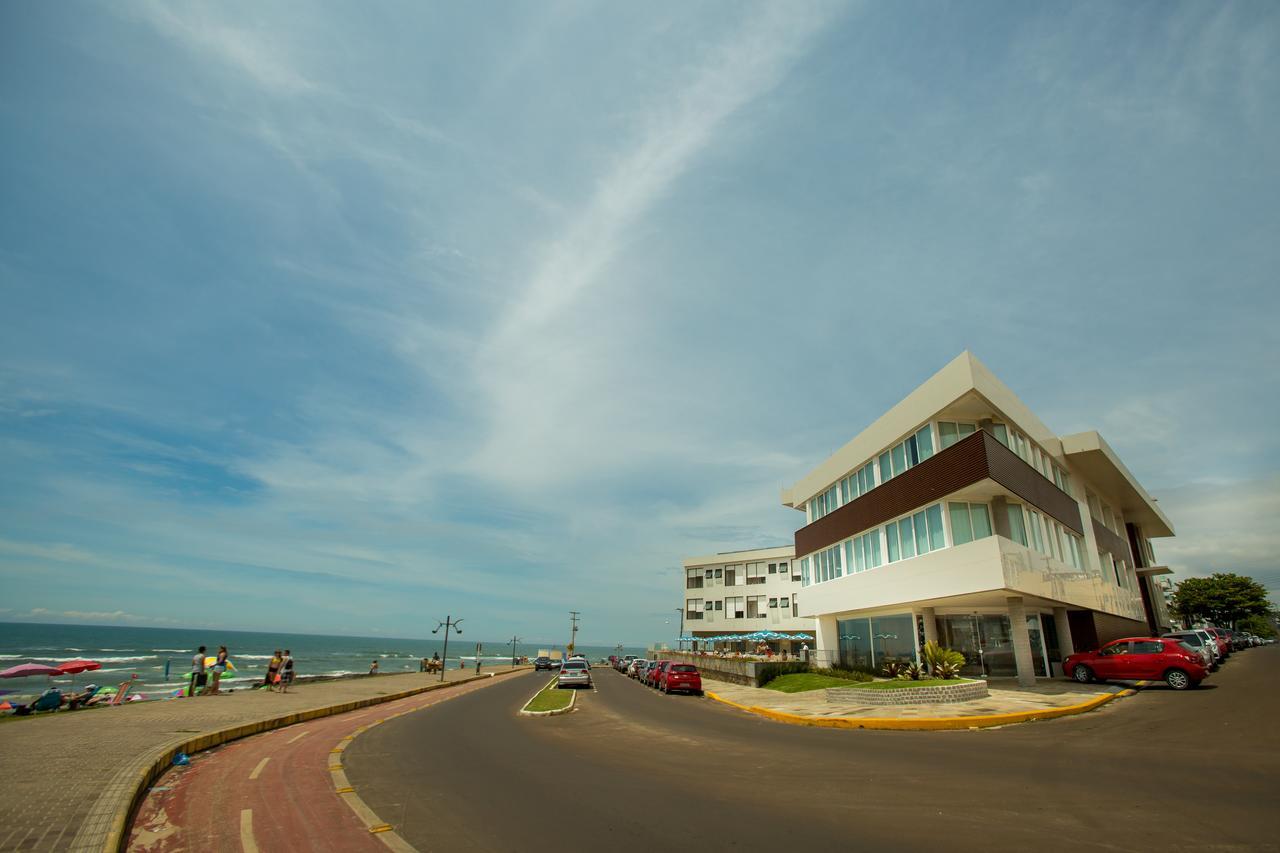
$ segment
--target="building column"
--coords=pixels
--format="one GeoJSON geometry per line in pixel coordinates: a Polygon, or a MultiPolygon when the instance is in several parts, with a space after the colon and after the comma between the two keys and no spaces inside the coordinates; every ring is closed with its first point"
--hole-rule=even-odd
{"type": "Polygon", "coordinates": [[[1023,687],[1033,687],[1036,683],[1034,661],[1023,598],[1019,596],[1008,596],[1006,600],[1010,625],[1018,684],[1023,687]]]}
{"type": "Polygon", "coordinates": [[[1059,651],[1063,659],[1075,653],[1075,650],[1066,607],[1054,607],[1053,612],[1055,627],[1058,638],[1059,651]]]}
{"type": "Polygon", "coordinates": [[[992,499],[991,506],[993,533],[1007,539],[1012,539],[1007,509],[1006,499],[1001,495],[992,499]]]}
{"type": "Polygon", "coordinates": [[[834,615],[824,615],[815,618],[815,647],[810,657],[810,661],[816,666],[825,668],[830,667],[838,660],[839,649],[838,640],[838,621],[834,615]]]}
{"type": "Polygon", "coordinates": [[[937,627],[937,622],[934,608],[930,607],[926,607],[921,609],[920,615],[924,623],[924,634],[925,642],[938,642],[937,627]]]}

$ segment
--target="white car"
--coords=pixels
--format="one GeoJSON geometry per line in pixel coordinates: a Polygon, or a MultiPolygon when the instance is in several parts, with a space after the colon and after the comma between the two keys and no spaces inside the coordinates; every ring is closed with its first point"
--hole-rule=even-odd
{"type": "Polygon", "coordinates": [[[570,659],[561,666],[557,681],[557,688],[584,686],[592,687],[592,679],[589,666],[585,660],[570,659]]]}

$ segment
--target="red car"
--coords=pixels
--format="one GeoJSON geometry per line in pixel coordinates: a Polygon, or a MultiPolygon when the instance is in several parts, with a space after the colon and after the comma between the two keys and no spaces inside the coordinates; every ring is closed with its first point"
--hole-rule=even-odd
{"type": "Polygon", "coordinates": [[[1185,646],[1175,638],[1120,638],[1107,643],[1097,650],[1070,655],[1064,662],[1064,671],[1077,681],[1083,683],[1113,679],[1126,680],[1164,680],[1172,689],[1183,690],[1197,685],[1209,674],[1198,651],[1185,646]]]}
{"type": "Polygon", "coordinates": [[[684,691],[697,695],[702,695],[702,689],[700,675],[696,667],[692,665],[677,662],[670,664],[659,672],[657,686],[660,691],[667,694],[677,691],[684,691]]]}
{"type": "Polygon", "coordinates": [[[669,660],[657,660],[654,664],[643,676],[643,683],[647,686],[656,687],[658,677],[662,670],[671,663],[669,660]]]}
{"type": "Polygon", "coordinates": [[[1229,657],[1232,650],[1231,644],[1227,636],[1222,629],[1207,626],[1204,630],[1214,637],[1220,652],[1220,659],[1224,661],[1229,657]]]}

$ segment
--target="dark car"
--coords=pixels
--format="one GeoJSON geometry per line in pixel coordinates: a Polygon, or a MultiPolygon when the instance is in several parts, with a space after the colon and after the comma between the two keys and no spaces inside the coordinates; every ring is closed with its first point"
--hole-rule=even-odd
{"type": "Polygon", "coordinates": [[[666,694],[679,691],[688,692],[698,696],[702,695],[702,686],[699,672],[695,665],[673,662],[659,672],[657,689],[666,694]]]}
{"type": "Polygon", "coordinates": [[[557,662],[553,661],[550,657],[544,656],[540,656],[535,659],[535,671],[544,670],[550,670],[556,668],[557,662]]]}
{"type": "Polygon", "coordinates": [[[1114,640],[1093,651],[1073,654],[1064,661],[1064,671],[1077,681],[1083,683],[1113,679],[1124,680],[1163,680],[1174,690],[1184,690],[1198,685],[1209,673],[1200,654],[1177,639],[1140,637],[1114,640]]]}

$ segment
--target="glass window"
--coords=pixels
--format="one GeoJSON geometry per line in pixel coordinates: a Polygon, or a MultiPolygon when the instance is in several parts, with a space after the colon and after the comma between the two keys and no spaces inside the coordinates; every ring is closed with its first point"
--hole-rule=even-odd
{"type": "Polygon", "coordinates": [[[1029,545],[1028,544],[1027,536],[1024,521],[1023,511],[1020,505],[1011,504],[1006,507],[1008,515],[1010,528],[1010,535],[1013,540],[1025,546],[1029,545]]]}
{"type": "Polygon", "coordinates": [[[955,545],[966,544],[974,539],[968,504],[962,503],[949,503],[948,508],[951,524],[953,541],[955,545]]]}
{"type": "Polygon", "coordinates": [[[992,534],[992,530],[988,506],[984,504],[969,504],[970,514],[973,530],[974,539],[984,538],[992,534]]]}
{"type": "Polygon", "coordinates": [[[915,438],[920,461],[926,460],[933,455],[933,450],[932,433],[930,425],[927,424],[916,433],[915,438]]]}
{"type": "Polygon", "coordinates": [[[898,524],[894,522],[885,526],[887,553],[888,562],[895,562],[900,558],[898,540],[898,524]]]}
{"type": "Polygon", "coordinates": [[[892,457],[892,471],[894,476],[902,473],[907,469],[904,446],[901,443],[893,447],[891,451],[892,457]]]}
{"type": "Polygon", "coordinates": [[[806,557],[802,559],[800,563],[801,569],[801,578],[802,586],[808,586],[810,582],[809,563],[809,558],[806,557]]]}
{"type": "Polygon", "coordinates": [[[721,578],[723,573],[723,568],[717,568],[714,570],[715,578],[721,578]]]}
{"type": "Polygon", "coordinates": [[[904,443],[907,460],[907,467],[912,467],[918,464],[920,460],[916,438],[914,435],[907,438],[904,443]]]}
{"type": "Polygon", "coordinates": [[[927,525],[925,513],[922,511],[915,513],[912,517],[912,521],[914,526],[915,538],[915,549],[917,555],[922,555],[930,551],[929,544],[927,525]]]}
{"type": "Polygon", "coordinates": [[[880,530],[876,529],[865,535],[868,547],[868,552],[867,561],[869,567],[874,568],[881,565],[881,557],[879,531],[880,530]]]}
{"type": "Polygon", "coordinates": [[[909,518],[904,518],[898,523],[901,555],[903,559],[914,557],[916,553],[912,520],[909,518]]]}
{"type": "Polygon", "coordinates": [[[844,543],[845,555],[845,563],[851,574],[856,570],[857,562],[854,551],[855,540],[850,539],[844,543]]]}
{"type": "Polygon", "coordinates": [[[1132,646],[1132,654],[1158,654],[1164,652],[1164,644],[1158,641],[1135,641],[1132,646]]]}
{"type": "Polygon", "coordinates": [[[957,440],[957,432],[956,423],[940,421],[938,423],[940,443],[940,449],[945,449],[954,444],[957,440]]]}
{"type": "Polygon", "coordinates": [[[769,563],[768,566],[768,574],[777,574],[777,563],[769,563]]]}
{"type": "Polygon", "coordinates": [[[881,484],[892,478],[893,474],[890,462],[890,454],[888,450],[879,456],[879,478],[881,484]]]}
{"type": "Polygon", "coordinates": [[[870,620],[863,618],[837,621],[838,648],[840,661],[843,665],[867,671],[873,671],[872,646],[870,620]]]}
{"type": "Polygon", "coordinates": [[[1129,648],[1129,643],[1125,641],[1119,641],[1103,647],[1099,653],[1101,655],[1110,656],[1126,654],[1129,648]]]}
{"type": "Polygon", "coordinates": [[[888,661],[912,662],[916,660],[914,620],[910,614],[871,618],[871,629],[873,664],[878,668],[888,661]]]}
{"type": "Polygon", "coordinates": [[[833,569],[833,576],[837,578],[841,577],[843,573],[843,569],[841,557],[841,549],[838,545],[831,549],[831,553],[833,569]]]}
{"type": "Polygon", "coordinates": [[[993,424],[991,430],[996,439],[1009,448],[1009,440],[1007,428],[1004,424],[993,424]]]}
{"type": "Polygon", "coordinates": [[[788,597],[780,597],[780,607],[785,608],[789,607],[788,597]]]}
{"type": "Polygon", "coordinates": [[[973,434],[976,430],[976,425],[971,423],[957,423],[957,433],[960,438],[973,434]]]}
{"type": "Polygon", "coordinates": [[[776,608],[778,600],[775,596],[769,599],[768,607],[772,609],[776,608]]]}
{"type": "Polygon", "coordinates": [[[929,534],[930,550],[937,550],[945,547],[944,527],[942,518],[941,505],[936,504],[925,509],[925,513],[929,534]]]}

